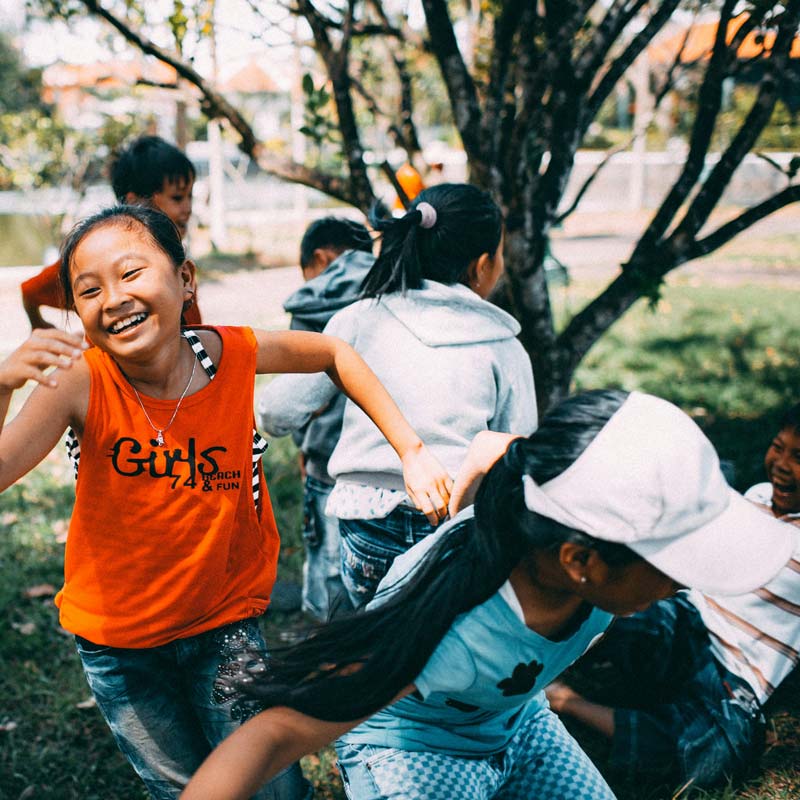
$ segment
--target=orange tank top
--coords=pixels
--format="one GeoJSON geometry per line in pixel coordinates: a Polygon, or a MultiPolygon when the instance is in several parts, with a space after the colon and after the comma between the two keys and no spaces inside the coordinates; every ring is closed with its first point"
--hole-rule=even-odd
{"type": "MultiPolygon", "coordinates": [[[[275,578],[279,539],[260,463],[254,468],[254,429],[253,400],[257,342],[250,328],[212,327],[222,338],[222,355],[213,380],[201,390],[185,398],[171,426],[164,432],[165,446],[156,446],[153,432],[132,389],[112,358],[95,347],[85,353],[91,376],[90,401],[81,443],[75,503],[66,545],[64,586],[56,597],[62,627],[100,645],[130,648],[153,647],[264,612],[275,578]]],[[[175,409],[176,401],[141,397],[154,424],[166,424],[175,409]]]]}

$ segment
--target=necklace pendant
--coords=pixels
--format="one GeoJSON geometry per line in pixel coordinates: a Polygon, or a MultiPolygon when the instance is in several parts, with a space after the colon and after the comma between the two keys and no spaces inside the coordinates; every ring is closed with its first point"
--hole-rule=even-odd
{"type": "Polygon", "coordinates": [[[157,430],[156,445],[160,447],[165,447],[165,441],[162,430],[157,430]]]}

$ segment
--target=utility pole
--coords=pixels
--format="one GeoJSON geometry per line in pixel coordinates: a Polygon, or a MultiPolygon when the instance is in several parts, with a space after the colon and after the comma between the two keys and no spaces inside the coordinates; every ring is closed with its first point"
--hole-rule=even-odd
{"type": "MultiPolygon", "coordinates": [[[[213,248],[219,251],[224,251],[227,247],[227,230],[225,219],[223,146],[220,123],[215,119],[210,119],[207,126],[209,151],[209,191],[210,235],[213,248]]],[[[211,25],[210,42],[212,81],[216,85],[218,78],[218,66],[216,40],[216,25],[215,20],[217,4],[215,0],[211,0],[211,25]]]]}

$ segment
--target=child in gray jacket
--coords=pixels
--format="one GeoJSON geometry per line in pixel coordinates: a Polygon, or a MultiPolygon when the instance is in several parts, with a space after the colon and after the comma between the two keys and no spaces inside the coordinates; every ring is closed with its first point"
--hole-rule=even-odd
{"type": "MultiPolygon", "coordinates": [[[[311,420],[299,425],[293,414],[294,398],[284,393],[274,383],[267,386],[260,396],[257,409],[263,428],[272,435],[284,435],[290,432],[299,450],[301,472],[304,480],[303,535],[305,554],[303,569],[302,609],[320,621],[328,620],[333,602],[342,596],[345,608],[350,608],[343,593],[340,575],[339,519],[325,514],[325,507],[334,483],[328,472],[328,461],[339,439],[346,397],[338,391],[311,420]]],[[[363,224],[344,218],[329,216],[315,221],[307,229],[300,244],[300,266],[305,284],[286,299],[283,307],[291,316],[290,329],[321,332],[334,313],[358,299],[361,284],[375,261],[370,233],[363,224]]]]}
{"type": "MultiPolygon", "coordinates": [[[[487,300],[503,270],[503,223],[501,211],[487,193],[467,184],[441,184],[421,192],[404,218],[371,220],[383,234],[380,254],[362,287],[363,298],[333,316],[325,332],[348,341],[375,371],[438,460],[455,476],[473,436],[484,430],[530,434],[538,424],[531,362],[517,338],[520,328],[515,319],[487,300]]],[[[327,467],[336,482],[326,510],[339,518],[342,554],[342,580],[355,607],[367,603],[395,557],[435,530],[403,490],[400,464],[385,439],[356,406],[347,401],[341,436],[327,467]]],[[[271,392],[281,393],[294,418],[280,420],[286,432],[304,422],[335,395],[336,389],[324,375],[319,381],[295,374],[278,378],[270,386],[271,392]]],[[[263,408],[262,421],[269,431],[277,426],[269,408],[263,408]]]]}

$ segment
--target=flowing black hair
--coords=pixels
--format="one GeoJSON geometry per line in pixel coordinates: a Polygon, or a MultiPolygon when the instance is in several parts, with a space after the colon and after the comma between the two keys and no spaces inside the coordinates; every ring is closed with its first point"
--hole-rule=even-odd
{"type": "Polygon", "coordinates": [[[86,235],[92,231],[107,225],[112,225],[131,230],[138,226],[144,230],[154,244],[166,254],[177,270],[187,261],[179,230],[169,217],[156,209],[138,205],[116,205],[98,212],[77,223],[65,238],[61,246],[59,277],[67,308],[71,308],[74,303],[70,273],[75,250],[86,235]]]}
{"type": "Polygon", "coordinates": [[[341,251],[354,250],[372,253],[372,239],[366,227],[359,222],[345,218],[332,216],[328,216],[312,222],[306,230],[300,243],[300,265],[303,269],[308,265],[316,249],[328,247],[341,251]]]}
{"type": "Polygon", "coordinates": [[[382,233],[380,253],[361,287],[363,297],[378,297],[384,294],[421,288],[424,279],[450,284],[466,281],[469,264],[484,254],[494,256],[501,241],[503,226],[502,212],[488,193],[472,185],[445,183],[425,189],[417,196],[406,214],[398,219],[378,217],[374,208],[370,215],[371,226],[382,233]],[[417,208],[422,201],[429,204],[436,210],[436,223],[430,228],[421,227],[422,214],[417,208]]]}
{"type": "Polygon", "coordinates": [[[196,174],[194,166],[187,156],[178,148],[158,136],[140,136],[134,140],[115,156],[110,167],[111,185],[118,202],[124,203],[129,192],[141,198],[148,198],[163,190],[165,181],[178,182],[182,181],[189,182],[195,180],[196,174]]]}
{"type": "Polygon", "coordinates": [[[370,715],[390,702],[400,690],[413,682],[457,616],[485,601],[499,589],[522,558],[532,550],[553,549],[568,540],[594,547],[608,563],[622,564],[639,558],[623,545],[599,541],[528,510],[524,504],[522,475],[526,473],[542,484],[564,471],[579,457],[628,396],[622,391],[597,391],[575,396],[544,417],[540,428],[528,439],[516,440],[481,483],[475,503],[475,517],[452,527],[427,553],[403,582],[389,590],[387,601],[380,605],[315,628],[307,640],[291,647],[273,651],[266,673],[258,673],[264,665],[256,665],[252,672],[231,680],[232,685],[270,705],[286,705],[325,721],[348,721],[370,715]]]}

